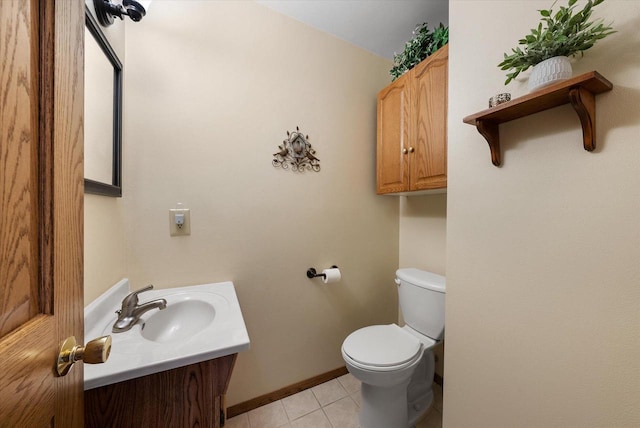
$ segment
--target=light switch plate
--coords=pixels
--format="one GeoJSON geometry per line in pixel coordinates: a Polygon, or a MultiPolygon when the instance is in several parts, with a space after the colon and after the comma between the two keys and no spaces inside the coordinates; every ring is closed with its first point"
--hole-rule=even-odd
{"type": "Polygon", "coordinates": [[[190,235],[190,209],[169,209],[170,231],[170,235],[175,236],[190,235]],[[175,216],[179,213],[184,214],[184,224],[179,228],[176,224],[175,216]]]}

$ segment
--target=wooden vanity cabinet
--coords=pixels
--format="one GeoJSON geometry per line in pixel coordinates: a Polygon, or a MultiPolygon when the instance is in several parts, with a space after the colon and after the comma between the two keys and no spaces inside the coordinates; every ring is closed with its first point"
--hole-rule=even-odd
{"type": "Polygon", "coordinates": [[[172,428],[179,427],[220,428],[225,413],[224,399],[237,354],[226,356],[108,385],[85,391],[85,426],[89,428],[96,427],[139,427],[172,428]]]}
{"type": "Polygon", "coordinates": [[[443,189],[447,187],[447,102],[448,80],[448,45],[446,45],[378,93],[377,121],[377,193],[382,194],[443,189]]]}

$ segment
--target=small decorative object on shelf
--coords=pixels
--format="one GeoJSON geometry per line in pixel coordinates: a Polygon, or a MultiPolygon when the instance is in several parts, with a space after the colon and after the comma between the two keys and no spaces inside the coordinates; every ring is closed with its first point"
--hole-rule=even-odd
{"type": "Polygon", "coordinates": [[[537,28],[532,29],[530,34],[517,42],[525,48],[513,47],[511,55],[504,54],[504,60],[497,66],[504,70],[514,70],[507,74],[505,85],[509,83],[521,73],[529,68],[533,67],[528,86],[530,91],[535,91],[555,82],[571,78],[572,70],[568,57],[572,57],[592,47],[597,41],[615,32],[610,25],[604,25],[602,18],[589,21],[594,7],[600,4],[605,0],[588,0],[583,9],[574,13],[577,0],[569,0],[567,6],[561,6],[558,12],[554,12],[551,8],[547,10],[539,10],[542,19],[537,28]]]}
{"type": "Polygon", "coordinates": [[[570,103],[579,117],[583,133],[583,148],[588,151],[593,151],[596,146],[596,108],[595,95],[612,90],[614,85],[596,71],[593,71],[552,85],[499,105],[479,112],[464,118],[462,122],[475,126],[480,134],[486,139],[490,148],[492,163],[496,166],[500,166],[502,162],[500,147],[499,124],[507,122],[559,106],[570,103]]]}
{"type": "Polygon", "coordinates": [[[448,43],[449,37],[449,29],[441,23],[430,32],[427,26],[427,22],[416,26],[411,40],[406,43],[403,52],[394,55],[394,65],[390,71],[392,77],[392,81],[394,81],[406,72],[421,62],[429,56],[448,43]]]}
{"type": "Polygon", "coordinates": [[[302,172],[306,170],[311,170],[316,172],[320,171],[320,160],[315,156],[315,152],[308,141],[310,137],[300,132],[299,127],[296,127],[296,131],[291,132],[287,131],[287,137],[279,147],[280,151],[273,154],[274,158],[272,162],[274,167],[281,167],[286,170],[290,165],[293,171],[302,172]]]}
{"type": "Polygon", "coordinates": [[[507,102],[511,100],[511,94],[509,93],[501,93],[494,96],[489,99],[489,107],[491,108],[503,103],[507,102]]]}

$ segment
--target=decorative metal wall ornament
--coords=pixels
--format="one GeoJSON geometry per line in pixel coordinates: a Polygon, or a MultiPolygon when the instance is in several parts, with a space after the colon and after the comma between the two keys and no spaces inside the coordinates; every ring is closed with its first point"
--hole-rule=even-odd
{"type": "Polygon", "coordinates": [[[291,132],[287,131],[288,138],[283,140],[283,144],[279,146],[280,152],[273,154],[274,158],[272,162],[274,167],[281,167],[287,170],[290,165],[293,171],[302,172],[306,170],[312,170],[316,172],[320,171],[320,160],[314,156],[316,152],[312,148],[309,142],[309,136],[300,132],[299,127],[296,127],[296,131],[291,132]]]}

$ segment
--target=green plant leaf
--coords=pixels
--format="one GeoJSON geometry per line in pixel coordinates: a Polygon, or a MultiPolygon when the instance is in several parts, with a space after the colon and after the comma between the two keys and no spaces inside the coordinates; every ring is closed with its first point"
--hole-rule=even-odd
{"type": "Polygon", "coordinates": [[[394,55],[394,65],[390,72],[393,81],[403,74],[440,48],[448,43],[449,35],[449,29],[441,23],[430,32],[426,22],[415,27],[411,40],[406,42],[403,52],[394,55]]]}
{"type": "Polygon", "coordinates": [[[596,41],[615,33],[611,24],[604,25],[602,18],[589,21],[594,7],[604,2],[604,0],[589,0],[581,10],[575,11],[577,0],[568,0],[567,6],[560,6],[558,11],[554,13],[553,9],[557,1],[555,0],[549,9],[538,10],[541,17],[537,27],[530,30],[530,34],[518,40],[518,46],[511,49],[512,55],[504,53],[502,62],[497,65],[502,70],[511,72],[507,74],[506,85],[522,72],[544,60],[559,55],[567,56],[584,55],[584,51],[592,47],[596,41]]]}

